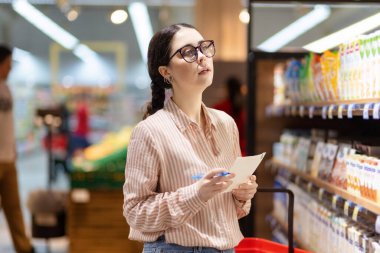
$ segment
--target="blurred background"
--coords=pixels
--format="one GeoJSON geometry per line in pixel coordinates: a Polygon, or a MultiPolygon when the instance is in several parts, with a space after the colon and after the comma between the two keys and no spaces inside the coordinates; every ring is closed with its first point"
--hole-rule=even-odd
{"type": "MultiPolygon", "coordinates": [[[[380,7],[376,1],[362,2],[350,1],[331,4],[324,1],[309,1],[305,3],[290,1],[255,1],[251,4],[244,0],[146,0],[142,1],[122,0],[0,0],[0,42],[13,47],[13,69],[8,80],[14,99],[14,111],[18,158],[17,163],[20,193],[27,232],[32,238],[38,252],[139,252],[141,245],[127,240],[128,228],[122,216],[122,195],[121,188],[124,178],[125,156],[131,129],[141,120],[145,103],[150,99],[150,81],[146,66],[147,45],[153,33],[167,25],[175,23],[187,23],[195,25],[206,39],[214,39],[216,46],[214,83],[204,94],[205,105],[212,106],[225,98],[226,94],[224,86],[226,78],[233,76],[241,80],[243,96],[250,92],[248,78],[248,49],[271,53],[298,53],[305,54],[310,51],[305,45],[354,23],[379,13],[380,7]],[[309,20],[319,19],[292,39],[289,31],[285,32],[287,39],[279,38],[271,44],[268,39],[302,17],[309,20]],[[57,212],[36,212],[48,202],[59,207],[57,212]],[[320,11],[313,15],[306,16],[314,10],[320,11]],[[253,32],[248,34],[249,25],[253,32]]],[[[245,234],[272,239],[272,232],[265,220],[267,211],[272,209],[272,199],[258,198],[257,208],[263,207],[255,217],[252,212],[242,226],[245,234]]],[[[259,86],[261,94],[269,99],[261,104],[244,103],[263,112],[273,97],[273,84],[274,68],[272,63],[271,68],[262,67],[256,73],[267,86],[259,86]]],[[[0,252],[14,252],[4,215],[0,210],[0,252]]],[[[265,186],[273,186],[273,175],[263,173],[257,181],[265,186]]],[[[270,149],[273,141],[263,140],[255,150],[270,149]]],[[[258,117],[256,128],[262,123],[258,117]]],[[[251,131],[248,124],[247,132],[251,131]]]]}

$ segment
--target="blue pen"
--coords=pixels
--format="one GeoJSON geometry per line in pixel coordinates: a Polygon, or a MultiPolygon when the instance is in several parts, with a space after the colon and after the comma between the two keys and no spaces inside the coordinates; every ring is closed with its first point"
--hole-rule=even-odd
{"type": "MultiPolygon", "coordinates": [[[[204,175],[204,173],[200,173],[195,175],[194,176],[193,174],[192,179],[196,180],[200,180],[204,175]]],[[[216,175],[217,177],[220,176],[226,176],[232,173],[228,172],[222,172],[216,175]]]]}

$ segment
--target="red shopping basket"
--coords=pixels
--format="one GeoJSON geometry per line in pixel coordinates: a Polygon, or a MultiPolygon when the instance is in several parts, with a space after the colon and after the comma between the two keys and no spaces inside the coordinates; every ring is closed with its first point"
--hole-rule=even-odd
{"type": "Polygon", "coordinates": [[[288,205],[288,238],[289,246],[267,240],[258,238],[247,238],[243,239],[237,247],[235,247],[235,252],[238,253],[299,253],[311,253],[304,250],[294,248],[293,233],[293,223],[294,201],[294,195],[292,191],[288,189],[276,188],[259,188],[256,192],[269,192],[273,193],[276,192],[280,192],[287,193],[289,198],[288,205]]]}

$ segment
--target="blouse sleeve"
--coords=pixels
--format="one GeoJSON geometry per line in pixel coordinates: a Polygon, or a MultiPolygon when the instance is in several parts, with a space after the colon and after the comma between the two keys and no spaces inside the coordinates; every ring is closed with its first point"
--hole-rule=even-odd
{"type": "MultiPolygon", "coordinates": [[[[249,214],[251,206],[251,200],[247,201],[246,201],[243,203],[234,198],[233,197],[236,208],[237,215],[239,219],[249,214]]],[[[234,146],[234,152],[236,157],[241,156],[241,153],[239,139],[239,134],[237,126],[235,122],[233,121],[233,131],[234,142],[233,140],[234,146]]]]}
{"type": "Polygon", "coordinates": [[[207,204],[199,198],[198,191],[195,184],[180,188],[173,192],[157,193],[158,180],[160,175],[160,166],[161,156],[151,132],[141,124],[134,129],[128,148],[127,160],[125,170],[125,182],[123,188],[124,197],[123,214],[130,226],[142,232],[158,232],[174,227],[178,227],[191,218],[202,208],[207,204]]]}

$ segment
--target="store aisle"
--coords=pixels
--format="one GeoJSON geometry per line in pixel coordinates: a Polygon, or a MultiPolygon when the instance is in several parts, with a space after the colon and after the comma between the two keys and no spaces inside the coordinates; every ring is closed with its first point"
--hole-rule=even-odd
{"type": "MultiPolygon", "coordinates": [[[[26,225],[27,233],[31,235],[31,220],[30,213],[27,207],[27,200],[29,192],[38,189],[47,189],[47,154],[42,150],[38,150],[31,154],[24,155],[20,155],[17,163],[20,195],[24,218],[26,225]]],[[[5,253],[15,253],[11,240],[5,218],[3,213],[0,208],[0,252],[5,253]]],[[[51,253],[64,253],[68,252],[68,242],[67,237],[60,237],[49,240],[49,242],[51,253]]],[[[53,184],[52,189],[68,190],[69,186],[69,182],[66,176],[60,170],[57,179],[53,184]]],[[[42,253],[46,252],[46,244],[44,239],[33,239],[33,243],[38,253],[42,253]]]]}

